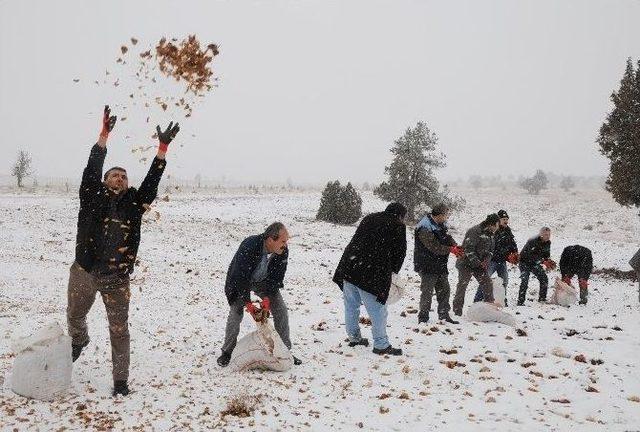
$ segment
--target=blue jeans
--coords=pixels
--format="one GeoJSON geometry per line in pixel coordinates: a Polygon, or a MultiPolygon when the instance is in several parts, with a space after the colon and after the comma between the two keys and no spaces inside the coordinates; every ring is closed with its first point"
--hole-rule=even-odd
{"type": "Polygon", "coordinates": [[[343,294],[345,310],[345,324],[348,337],[351,342],[358,342],[361,338],[361,334],[359,325],[360,311],[360,305],[364,304],[372,324],[373,346],[378,349],[385,349],[390,345],[386,331],[387,315],[388,317],[387,307],[377,301],[375,296],[361,289],[345,280],[343,283],[343,294]]]}
{"type": "MultiPolygon", "coordinates": [[[[503,285],[505,289],[505,300],[506,298],[506,291],[508,283],[508,271],[507,267],[506,262],[498,262],[490,261],[490,263],[487,272],[489,276],[492,276],[495,271],[497,274],[503,281],[503,285]]],[[[474,298],[474,302],[483,301],[483,295],[482,291],[479,286],[474,298]]]]}

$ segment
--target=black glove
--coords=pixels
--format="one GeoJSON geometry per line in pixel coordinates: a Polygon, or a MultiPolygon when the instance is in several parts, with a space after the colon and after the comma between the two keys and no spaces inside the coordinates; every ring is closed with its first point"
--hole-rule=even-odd
{"type": "Polygon", "coordinates": [[[110,109],[108,105],[105,105],[104,109],[103,120],[103,126],[101,131],[100,136],[107,137],[108,135],[113,129],[117,120],[117,116],[110,116],[110,109]]]}
{"type": "Polygon", "coordinates": [[[161,130],[159,124],[156,128],[158,138],[161,144],[168,145],[176,136],[180,129],[177,122],[174,126],[172,121],[164,132],[161,130]]]}

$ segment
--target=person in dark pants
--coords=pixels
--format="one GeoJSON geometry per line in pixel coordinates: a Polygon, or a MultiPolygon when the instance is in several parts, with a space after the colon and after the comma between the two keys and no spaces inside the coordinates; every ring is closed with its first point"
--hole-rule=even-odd
{"type": "Polygon", "coordinates": [[[179,125],[171,123],[165,131],[156,128],[159,140],[158,152],[139,190],[129,186],[126,170],[114,166],[101,177],[107,150],[106,146],[109,134],[116,124],[116,117],[110,115],[110,108],[105,105],[101,132],[97,143],[91,150],[88,163],[83,173],[79,194],[80,206],[78,218],[75,260],[71,267],[68,288],[67,318],[69,334],[72,339],[72,360],[76,361],[89,342],[86,318],[99,291],[104,302],[109,323],[113,367],[114,395],[127,395],[130,357],[130,337],[128,327],[128,316],[130,296],[129,277],[133,271],[140,240],[140,230],[142,215],[156,197],[158,185],[166,165],[165,157],[170,143],[179,131],[179,125]]]}
{"type": "Polygon", "coordinates": [[[640,300],[640,248],[634,255],[629,262],[629,264],[635,271],[637,276],[638,284],[638,288],[639,302],[640,300]]]}
{"type": "Polygon", "coordinates": [[[459,278],[453,302],[453,312],[458,316],[462,315],[466,291],[468,284],[473,276],[478,282],[483,293],[483,301],[494,303],[493,289],[490,278],[487,272],[494,246],[493,235],[498,230],[499,218],[497,214],[489,214],[483,222],[473,227],[467,231],[462,245],[463,253],[456,263],[456,267],[458,270],[459,278]]]}
{"type": "Polygon", "coordinates": [[[549,227],[543,227],[537,236],[529,239],[520,252],[520,265],[519,263],[521,281],[518,298],[517,306],[523,306],[526,296],[530,274],[533,274],[538,280],[540,285],[538,301],[545,302],[548,288],[548,278],[545,270],[550,270],[555,269],[556,265],[554,261],[550,259],[551,231],[549,227]]]}
{"type": "Polygon", "coordinates": [[[593,260],[591,250],[581,245],[567,246],[562,252],[559,265],[562,277],[562,281],[571,286],[571,279],[577,274],[580,293],[580,299],[579,304],[586,304],[588,295],[588,281],[593,269],[593,260]]]}
{"type": "Polygon", "coordinates": [[[461,256],[463,252],[456,242],[448,233],[447,221],[450,213],[449,208],[442,203],[433,207],[432,211],[419,222],[415,230],[414,265],[414,270],[419,273],[421,280],[420,310],[418,316],[418,323],[428,323],[434,289],[438,303],[438,319],[455,324],[459,322],[452,319],[449,314],[450,308],[449,300],[450,294],[450,287],[448,279],[449,272],[447,267],[449,254],[461,256]]]}
{"type": "MultiPolygon", "coordinates": [[[[252,302],[250,294],[252,291],[261,298],[261,309],[270,311],[273,316],[275,329],[287,348],[291,349],[288,313],[288,309],[280,291],[283,286],[283,282],[287,267],[289,250],[287,245],[289,238],[289,233],[283,224],[279,222],[274,222],[261,234],[248,237],[240,245],[229,266],[225,286],[225,294],[230,307],[225,330],[225,338],[220,355],[217,360],[218,365],[225,367],[229,364],[232,353],[236,345],[245,308],[255,320],[259,311],[252,302]]],[[[293,356],[294,364],[301,365],[301,360],[293,356]]]]}
{"type": "MultiPolygon", "coordinates": [[[[509,225],[509,216],[505,210],[501,210],[497,213],[500,219],[499,227],[494,236],[494,251],[488,269],[488,275],[491,276],[496,272],[501,279],[505,290],[505,306],[507,306],[507,297],[508,275],[507,262],[515,265],[518,261],[518,249],[513,234],[509,225]]],[[[482,291],[479,286],[474,297],[474,302],[482,301],[483,297],[482,291]]]]}
{"type": "Polygon", "coordinates": [[[406,253],[406,228],[403,220],[407,212],[405,207],[398,203],[390,203],[383,212],[370,214],[363,218],[350,242],[345,249],[332,279],[342,289],[345,309],[345,325],[350,347],[369,345],[367,338],[362,338],[359,325],[360,307],[363,303],[371,320],[373,339],[373,352],[380,355],[402,355],[402,349],[393,348],[389,341],[386,330],[387,318],[387,308],[386,304],[390,290],[392,274],[400,272],[406,253]]]}

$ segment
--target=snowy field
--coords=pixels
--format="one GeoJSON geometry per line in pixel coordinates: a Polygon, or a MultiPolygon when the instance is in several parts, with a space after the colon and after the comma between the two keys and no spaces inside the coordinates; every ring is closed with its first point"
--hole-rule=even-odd
{"type": "MultiPolygon", "coordinates": [[[[336,226],[314,220],[321,193],[244,194],[228,193],[207,194],[176,193],[154,205],[161,218],[149,217],[143,227],[139,266],[133,276],[130,317],[132,355],[129,397],[112,399],[110,348],[104,307],[99,296],[88,318],[92,341],[74,367],[71,392],[50,404],[15,396],[4,383],[12,365],[11,340],[55,320],[65,325],[67,271],[73,259],[78,201],[74,195],[0,194],[0,407],[1,430],[122,430],[360,430],[566,430],[640,431],[640,311],[636,282],[593,276],[588,306],[567,308],[537,304],[537,282],[532,280],[526,307],[510,307],[526,336],[500,324],[475,324],[463,320],[458,326],[436,322],[417,326],[419,280],[413,270],[413,234],[408,232],[409,246],[403,272],[409,279],[407,296],[390,308],[388,333],[393,344],[403,348],[405,355],[394,359],[375,356],[368,347],[348,348],[344,342],[342,295],[330,277],[355,227],[336,226]],[[223,292],[225,270],[240,241],[277,219],[286,223],[293,237],[283,296],[289,305],[294,354],[305,362],[286,373],[252,372],[234,375],[216,365],[228,310],[223,292]],[[256,405],[251,417],[220,416],[230,399],[239,395],[256,405]],[[574,360],[580,354],[586,362],[574,360]]],[[[499,208],[508,210],[519,247],[544,224],[552,228],[552,257],[558,261],[562,247],[578,243],[593,249],[595,266],[629,270],[627,263],[639,245],[640,220],[634,210],[619,208],[604,191],[585,190],[566,194],[551,190],[534,199],[518,190],[459,191],[468,200],[465,210],[451,217],[453,236],[460,242],[465,230],[499,208]]],[[[369,194],[364,194],[364,213],[381,210],[385,205],[369,194]]],[[[509,302],[515,304],[519,271],[510,269],[509,302]]],[[[249,317],[244,318],[242,335],[254,327],[249,317]]],[[[470,304],[476,285],[471,282],[466,305],[470,304]]],[[[454,287],[458,274],[453,270],[449,280],[454,287]]],[[[371,339],[369,327],[362,334],[371,339]]]]}

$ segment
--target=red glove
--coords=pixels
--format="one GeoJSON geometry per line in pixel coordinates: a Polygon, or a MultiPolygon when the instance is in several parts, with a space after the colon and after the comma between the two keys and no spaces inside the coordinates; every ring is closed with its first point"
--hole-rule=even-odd
{"type": "Polygon", "coordinates": [[[515,265],[516,264],[519,262],[519,254],[516,252],[510,252],[512,253],[508,254],[507,259],[508,262],[515,265]]]}
{"type": "Polygon", "coordinates": [[[450,247],[450,253],[457,257],[458,258],[462,257],[464,254],[464,249],[460,246],[455,245],[450,247]]]}
{"type": "Polygon", "coordinates": [[[263,298],[261,303],[261,307],[263,310],[270,311],[270,300],[268,297],[264,297],[266,298],[263,298]]]}
{"type": "Polygon", "coordinates": [[[579,288],[582,289],[587,289],[588,287],[588,280],[586,279],[579,279],[579,288]]]}
{"type": "Polygon", "coordinates": [[[251,302],[247,302],[245,305],[247,312],[249,312],[252,316],[256,314],[258,311],[255,305],[251,302]]]}
{"type": "Polygon", "coordinates": [[[108,105],[105,105],[104,110],[102,125],[102,129],[100,133],[100,138],[107,138],[109,134],[113,129],[115,125],[117,118],[116,116],[110,116],[110,109],[108,105]]]}
{"type": "Polygon", "coordinates": [[[572,275],[566,275],[562,277],[562,282],[567,283],[565,284],[571,285],[571,283],[572,275]]]}
{"type": "Polygon", "coordinates": [[[543,259],[542,265],[548,270],[554,270],[556,267],[556,262],[550,259],[545,259],[544,261],[543,259]]]}

